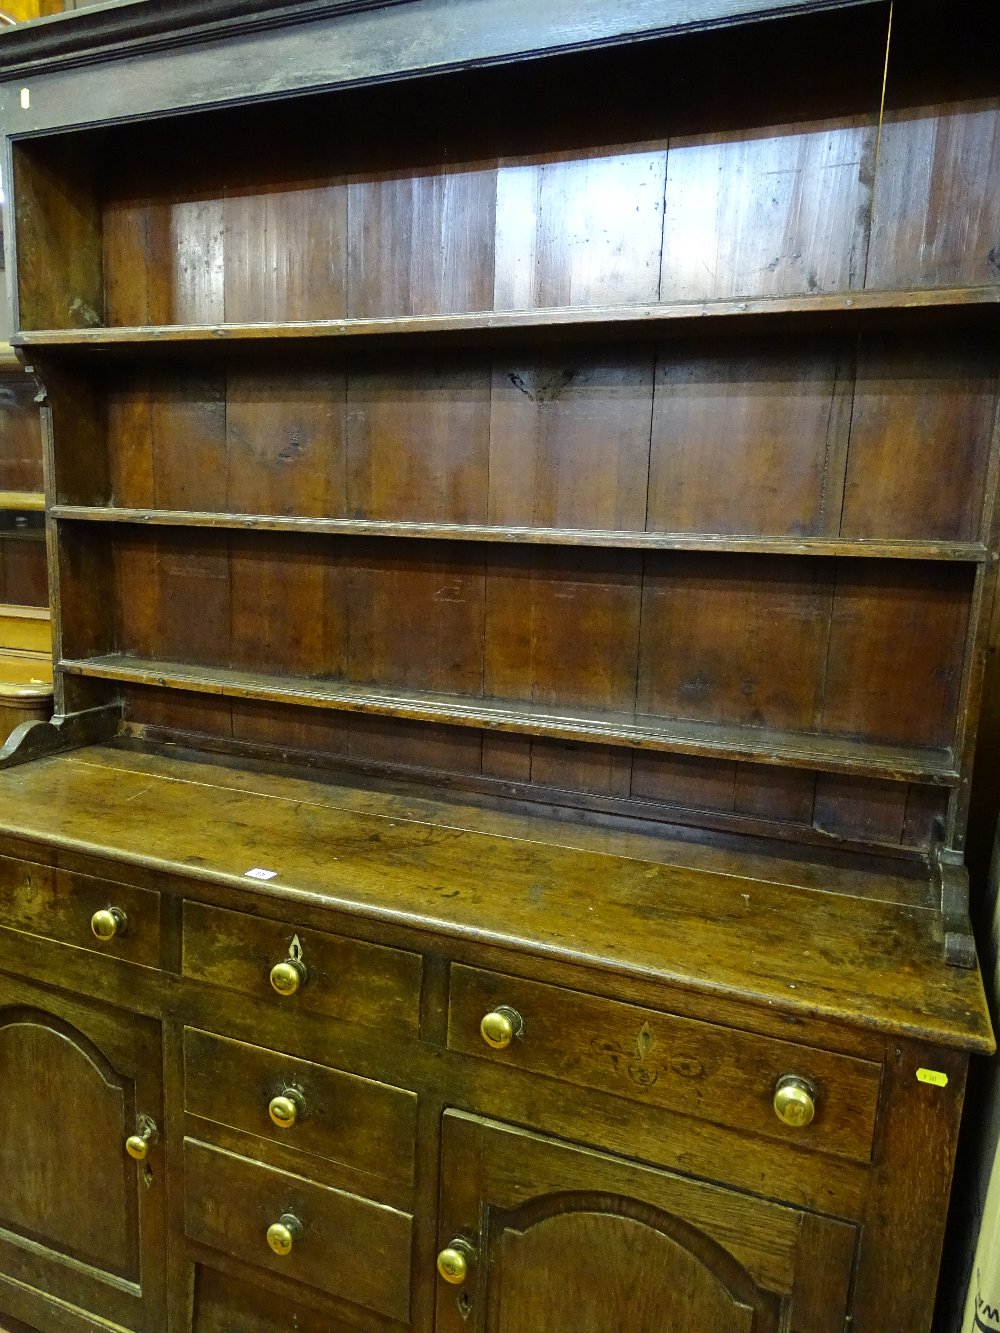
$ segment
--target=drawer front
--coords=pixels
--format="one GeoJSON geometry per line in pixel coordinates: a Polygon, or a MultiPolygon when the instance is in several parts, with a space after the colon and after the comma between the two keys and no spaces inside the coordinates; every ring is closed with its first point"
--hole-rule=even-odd
{"type": "Polygon", "coordinates": [[[184,1143],[185,1177],[185,1233],[191,1240],[216,1248],[242,1261],[262,1267],[403,1322],[409,1318],[412,1233],[412,1216],[387,1206],[280,1171],[189,1138],[184,1143]],[[268,1246],[268,1228],[290,1214],[302,1227],[287,1255],[278,1255],[268,1246]]]}
{"type": "Polygon", "coordinates": [[[611,1092],[731,1127],[859,1161],[870,1161],[881,1075],[880,1065],[542,984],[456,965],[451,968],[448,1044],[451,1049],[605,1092],[611,1092]],[[817,1087],[815,1118],[810,1125],[794,1128],[779,1120],[772,1105],[776,1084],[784,1075],[799,1075],[817,1087]],[[493,1050],[480,1035],[481,1018],[501,1005],[509,1007],[522,1019],[522,1031],[505,1050],[493,1050]]]}
{"type": "Polygon", "coordinates": [[[296,927],[267,918],[186,902],[183,917],[183,975],[252,996],[265,1003],[312,1012],[352,1023],[388,1029],[414,1036],[418,1030],[422,958],[416,954],[296,927]],[[306,978],[293,995],[280,995],[271,987],[271,969],[292,956],[302,959],[306,978]]]}
{"type": "Polygon", "coordinates": [[[418,1097],[413,1093],[307,1061],[193,1029],[185,1029],[185,1109],[194,1115],[281,1143],[287,1147],[317,1155],[381,1177],[413,1183],[418,1097]],[[295,1108],[294,1121],[276,1126],[269,1111],[271,1100],[282,1097],[286,1105],[275,1108],[280,1120],[289,1100],[295,1108]]]}
{"type": "Polygon", "coordinates": [[[160,963],[159,893],[14,859],[0,857],[0,925],[151,967],[160,963]],[[113,908],[121,914],[113,936],[103,942],[96,937],[91,923],[95,914],[113,908]]]}

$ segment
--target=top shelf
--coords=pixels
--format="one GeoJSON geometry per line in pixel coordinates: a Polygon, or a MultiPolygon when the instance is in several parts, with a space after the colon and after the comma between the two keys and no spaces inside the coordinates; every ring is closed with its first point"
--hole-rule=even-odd
{"type": "Polygon", "coordinates": [[[297,322],[95,327],[91,328],[23,330],[12,336],[12,345],[25,348],[128,347],[155,344],[196,344],[336,338],[353,338],[497,332],[524,329],[570,329],[583,326],[645,326],[695,323],[704,320],[773,316],[810,317],[902,311],[1000,307],[1000,285],[976,287],[853,292],[687,302],[578,306],[297,322]]]}

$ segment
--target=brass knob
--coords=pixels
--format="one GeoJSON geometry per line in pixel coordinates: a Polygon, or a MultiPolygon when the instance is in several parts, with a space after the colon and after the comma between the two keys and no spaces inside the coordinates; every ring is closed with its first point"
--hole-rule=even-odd
{"type": "Polygon", "coordinates": [[[437,1270],[441,1277],[450,1284],[457,1285],[463,1284],[467,1278],[469,1262],[474,1258],[474,1250],[469,1242],[460,1237],[452,1240],[448,1247],[441,1250],[437,1257],[437,1270]]]}
{"type": "Polygon", "coordinates": [[[281,1216],[279,1220],[268,1227],[266,1235],[268,1245],[276,1255],[284,1257],[291,1253],[295,1242],[302,1236],[302,1224],[294,1215],[286,1213],[281,1216]]]}
{"type": "Polygon", "coordinates": [[[282,1129],[291,1129],[304,1109],[304,1103],[301,1095],[296,1089],[286,1088],[281,1094],[271,1099],[268,1106],[268,1111],[271,1121],[278,1127],[282,1129]]]}
{"type": "Polygon", "coordinates": [[[773,1100],[774,1112],[784,1124],[794,1128],[805,1128],[815,1117],[817,1088],[807,1079],[797,1075],[785,1075],[780,1078],[776,1085],[773,1100]]]}
{"type": "Polygon", "coordinates": [[[518,1012],[507,1006],[499,1006],[484,1016],[480,1024],[480,1032],[486,1044],[495,1049],[504,1049],[510,1045],[515,1036],[520,1036],[523,1031],[523,1022],[518,1012]]]}
{"type": "Polygon", "coordinates": [[[137,1132],[126,1139],[125,1147],[127,1154],[137,1162],[144,1162],[148,1156],[150,1148],[158,1142],[159,1134],[155,1122],[147,1116],[139,1116],[137,1123],[137,1132]]]}
{"type": "Polygon", "coordinates": [[[102,942],[107,942],[126,933],[128,924],[126,914],[116,906],[96,911],[91,918],[91,928],[95,937],[102,942]]]}
{"type": "Polygon", "coordinates": [[[296,959],[289,958],[274,965],[270,972],[270,982],[272,987],[278,994],[286,997],[295,994],[306,981],[308,974],[305,965],[296,959]]]}

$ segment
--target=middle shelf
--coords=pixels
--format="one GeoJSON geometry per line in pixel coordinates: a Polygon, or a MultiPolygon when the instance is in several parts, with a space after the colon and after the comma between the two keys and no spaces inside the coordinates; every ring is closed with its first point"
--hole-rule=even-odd
{"type": "Polygon", "coordinates": [[[834,736],[679,719],[529,703],[513,703],[423,691],[364,687],[333,680],[310,679],[144,659],[121,652],[81,659],[65,659],[58,665],[70,675],[242,699],[388,716],[465,727],[706,757],[719,757],[871,777],[889,780],[925,782],[953,786],[960,780],[950,748],[891,745],[834,736]]]}
{"type": "Polygon", "coordinates": [[[982,542],[766,535],[652,531],[463,523],[444,523],[140,508],[111,505],[57,505],[49,513],[61,521],[100,524],[134,524],[151,527],[310,533],[350,537],[395,538],[651,550],[742,552],[768,554],[953,561],[983,563],[989,559],[989,550],[982,542]]]}

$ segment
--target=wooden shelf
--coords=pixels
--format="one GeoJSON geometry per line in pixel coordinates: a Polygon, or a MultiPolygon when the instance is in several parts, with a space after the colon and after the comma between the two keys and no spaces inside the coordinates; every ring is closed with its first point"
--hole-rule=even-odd
{"type": "Polygon", "coordinates": [[[45,497],[43,492],[0,490],[0,510],[14,510],[45,511],[45,497]]]}
{"type": "Polygon", "coordinates": [[[1000,306],[1000,286],[852,292],[707,301],[560,307],[392,317],[334,319],[308,322],[104,327],[69,329],[22,330],[12,336],[12,345],[27,348],[130,347],[169,344],[352,338],[524,330],[556,330],[591,325],[643,325],[767,315],[818,316],[927,309],[1000,306]]]}
{"type": "Polygon", "coordinates": [[[893,746],[814,734],[783,732],[694,721],[524,703],[512,703],[391,688],[366,687],[327,680],[271,675],[151,660],[118,653],[58,663],[70,675],[271,702],[383,716],[633,748],[848,773],[893,780],[955,785],[960,781],[951,750],[893,746]]]}
{"type": "Polygon", "coordinates": [[[982,543],[909,540],[854,540],[833,538],[650,532],[617,530],[483,525],[301,517],[102,506],[53,505],[50,513],[60,521],[307,533],[351,536],[660,550],[742,552],[750,553],[950,561],[982,563],[988,559],[989,551],[982,543]]]}

